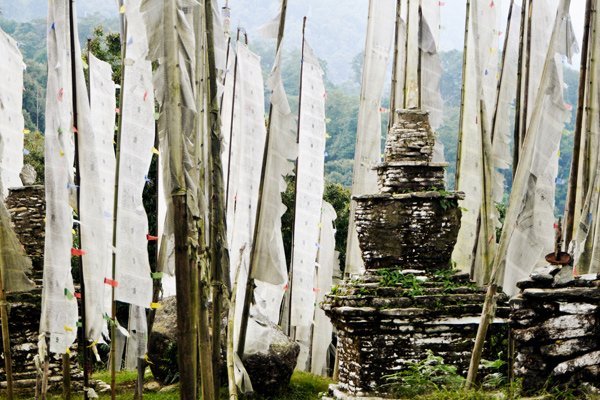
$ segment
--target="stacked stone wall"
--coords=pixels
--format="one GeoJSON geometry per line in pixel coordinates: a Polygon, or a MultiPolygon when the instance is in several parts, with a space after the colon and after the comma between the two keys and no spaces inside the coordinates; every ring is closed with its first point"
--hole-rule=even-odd
{"type": "Polygon", "coordinates": [[[446,163],[431,164],[420,162],[406,162],[402,163],[384,163],[379,165],[377,169],[379,180],[379,187],[382,193],[401,193],[436,190],[445,187],[445,171],[446,163]],[[430,167],[424,169],[423,166],[430,167]]]}
{"type": "Polygon", "coordinates": [[[420,110],[399,110],[400,117],[398,122],[391,128],[386,141],[384,158],[385,162],[422,161],[427,162],[431,162],[433,155],[433,149],[435,142],[435,135],[432,130],[428,120],[428,113],[420,110]]]}
{"type": "Polygon", "coordinates": [[[550,385],[567,385],[581,388],[585,385],[600,386],[600,320],[600,280],[597,274],[586,275],[577,278],[573,278],[573,268],[569,266],[564,267],[548,266],[535,270],[530,279],[518,283],[521,292],[510,301],[511,308],[510,323],[515,343],[515,377],[523,380],[523,387],[528,392],[536,392],[550,385]]]}
{"type": "Polygon", "coordinates": [[[409,265],[415,268],[431,268],[435,269],[448,266],[460,225],[461,212],[457,205],[457,200],[463,197],[459,194],[448,194],[437,192],[415,192],[395,195],[383,194],[362,196],[358,200],[358,205],[355,216],[357,229],[364,261],[367,269],[390,268],[400,265],[409,265]]]}
{"type": "MultiPolygon", "coordinates": [[[[38,352],[39,328],[41,313],[41,299],[43,276],[45,228],[45,192],[43,186],[26,186],[17,188],[11,188],[5,202],[12,219],[14,229],[27,254],[32,259],[32,270],[29,278],[35,282],[36,286],[32,291],[21,293],[8,294],[9,312],[9,324],[11,347],[11,353],[13,360],[13,373],[16,387],[26,391],[35,389],[37,370],[33,359],[38,352]]],[[[49,386],[51,390],[59,387],[62,381],[62,357],[55,355],[51,355],[49,369],[49,386]]],[[[72,371],[74,378],[80,378],[81,374],[76,365],[76,351],[72,351],[71,356],[73,362],[72,371]]],[[[6,387],[3,357],[0,358],[0,386],[6,387]]]]}

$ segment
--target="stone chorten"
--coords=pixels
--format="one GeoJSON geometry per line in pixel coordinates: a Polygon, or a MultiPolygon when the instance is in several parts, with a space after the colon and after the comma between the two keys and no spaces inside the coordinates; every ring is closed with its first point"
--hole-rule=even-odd
{"type": "MultiPolygon", "coordinates": [[[[377,167],[380,192],[356,197],[356,225],[366,273],[345,280],[328,295],[322,305],[338,332],[339,382],[330,388],[330,396],[337,399],[349,399],[369,397],[389,397],[390,387],[385,377],[406,368],[407,364],[426,358],[427,350],[444,357],[446,363],[456,365],[460,373],[466,373],[485,295],[484,290],[476,287],[467,274],[456,272],[451,264],[451,256],[460,227],[461,211],[457,201],[465,196],[458,192],[445,191],[444,172],[447,163],[432,163],[435,136],[428,122],[428,113],[418,110],[398,110],[399,121],[389,132],[385,149],[384,162],[377,167]]],[[[505,298],[501,298],[495,323],[505,323],[509,311],[505,298]]]]}

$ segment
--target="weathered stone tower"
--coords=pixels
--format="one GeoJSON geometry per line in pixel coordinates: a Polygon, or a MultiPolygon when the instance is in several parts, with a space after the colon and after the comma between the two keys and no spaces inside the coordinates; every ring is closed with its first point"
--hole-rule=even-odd
{"type": "MultiPolygon", "coordinates": [[[[428,122],[428,113],[418,110],[399,110],[400,121],[389,132],[386,145],[384,162],[377,167],[379,178],[379,193],[357,197],[356,222],[359,240],[366,269],[363,275],[352,277],[333,289],[322,306],[338,331],[339,384],[332,386],[330,395],[337,399],[348,399],[379,396],[388,398],[390,389],[385,376],[406,368],[407,364],[425,358],[428,350],[444,357],[446,363],[456,365],[461,373],[466,373],[484,298],[484,290],[476,287],[469,279],[469,275],[456,272],[451,264],[451,256],[460,226],[461,212],[458,202],[464,194],[445,191],[444,174],[446,163],[432,163],[435,136],[428,122]]],[[[495,322],[504,322],[509,312],[505,299],[501,299],[495,322]]]]}

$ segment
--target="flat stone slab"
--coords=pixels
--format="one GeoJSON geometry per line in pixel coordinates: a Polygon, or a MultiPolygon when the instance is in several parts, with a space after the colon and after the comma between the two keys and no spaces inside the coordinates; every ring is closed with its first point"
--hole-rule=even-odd
{"type": "Polygon", "coordinates": [[[552,375],[557,376],[572,373],[577,370],[586,367],[600,364],[600,351],[595,351],[590,353],[589,353],[570,360],[564,362],[557,365],[552,372],[552,375]]]}
{"type": "Polygon", "coordinates": [[[422,166],[440,168],[440,167],[444,168],[450,165],[446,162],[435,162],[419,161],[406,160],[402,161],[398,161],[384,162],[378,164],[373,167],[374,170],[381,169],[392,167],[392,168],[399,167],[409,167],[422,166]]]}
{"type": "Polygon", "coordinates": [[[554,318],[550,318],[545,321],[530,328],[520,329],[515,329],[513,332],[518,341],[527,342],[544,337],[555,340],[567,339],[586,336],[594,332],[597,322],[597,317],[593,315],[564,315],[554,318]]]}
{"type": "Polygon", "coordinates": [[[584,287],[569,287],[565,288],[554,288],[550,289],[538,288],[528,288],[523,290],[523,297],[535,299],[549,299],[563,301],[572,301],[589,300],[596,301],[600,300],[600,288],[594,287],[590,288],[584,287]]]}
{"type": "Polygon", "coordinates": [[[430,198],[431,199],[436,199],[445,198],[450,199],[463,200],[465,196],[464,192],[452,192],[430,191],[424,192],[396,193],[395,194],[387,193],[381,193],[371,194],[356,196],[352,196],[352,200],[365,200],[374,199],[397,200],[424,199],[430,198]]]}
{"type": "Polygon", "coordinates": [[[579,338],[557,341],[553,344],[541,346],[541,352],[542,354],[554,357],[567,357],[579,353],[593,350],[596,346],[597,339],[593,337],[587,337],[583,338],[579,338]]]}

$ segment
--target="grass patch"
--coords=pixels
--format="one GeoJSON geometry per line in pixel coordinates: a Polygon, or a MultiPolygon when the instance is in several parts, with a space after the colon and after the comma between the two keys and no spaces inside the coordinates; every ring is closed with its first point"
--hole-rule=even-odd
{"type": "MultiPolygon", "coordinates": [[[[271,397],[265,397],[256,395],[240,396],[240,399],[255,400],[315,400],[320,398],[319,394],[326,391],[331,382],[329,379],[317,376],[304,372],[295,372],[291,379],[290,386],[282,391],[279,395],[271,397]]],[[[137,373],[134,371],[123,371],[118,373],[116,377],[117,385],[117,399],[122,400],[133,400],[135,383],[137,378],[137,373]]],[[[179,390],[175,387],[172,392],[144,392],[144,400],[175,400],[179,399],[179,390]]],[[[106,371],[102,371],[93,374],[93,379],[101,380],[108,383],[110,382],[110,372],[106,371]]],[[[48,400],[58,400],[63,398],[61,394],[56,393],[48,396],[48,400]]],[[[83,398],[83,394],[72,394],[72,400],[78,400],[83,398]]],[[[22,400],[31,399],[33,395],[21,395],[16,398],[22,400]]],[[[99,394],[99,399],[110,399],[110,393],[99,394]]],[[[228,399],[226,390],[222,390],[220,398],[224,400],[228,399]]],[[[151,372],[147,372],[145,378],[146,382],[152,380],[151,372]]],[[[0,399],[4,398],[1,391],[0,393],[0,399]]]]}
{"type": "MultiPolygon", "coordinates": [[[[121,371],[116,373],[116,382],[117,386],[127,384],[134,384],[137,379],[137,371],[121,371]]],[[[110,371],[100,371],[92,374],[92,380],[100,380],[109,384],[111,380],[111,375],[110,371]]],[[[148,368],[145,377],[145,381],[152,380],[152,375],[148,368]]]]}
{"type": "Polygon", "coordinates": [[[304,372],[297,371],[292,376],[289,389],[284,393],[275,399],[304,400],[315,399],[319,398],[319,393],[326,392],[330,383],[332,383],[331,380],[323,377],[317,376],[304,372]]]}

